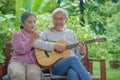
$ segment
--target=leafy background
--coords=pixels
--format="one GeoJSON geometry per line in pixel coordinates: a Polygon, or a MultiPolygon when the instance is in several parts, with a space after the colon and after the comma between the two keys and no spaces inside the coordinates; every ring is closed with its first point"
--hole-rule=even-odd
{"type": "MultiPolygon", "coordinates": [[[[33,12],[37,17],[37,25],[36,29],[43,30],[47,29],[48,27],[52,25],[52,14],[51,14],[54,9],[58,7],[61,7],[67,10],[69,14],[69,19],[66,25],[66,26],[74,31],[79,41],[83,41],[93,39],[93,38],[106,37],[107,41],[108,42],[102,43],[96,43],[88,44],[89,54],[89,58],[98,58],[96,59],[104,58],[108,61],[111,60],[112,59],[116,60],[120,60],[120,17],[119,19],[120,13],[120,0],[0,0],[0,62],[4,62],[5,60],[5,44],[11,41],[12,33],[12,32],[16,31],[20,31],[19,27],[20,23],[20,16],[23,12],[28,11],[33,12]]],[[[106,65],[107,67],[107,79],[110,80],[120,80],[119,73],[120,75],[120,71],[109,68],[108,63],[106,65]]],[[[95,63],[95,74],[98,75],[98,64],[95,63]]]]}
{"type": "Polygon", "coordinates": [[[88,45],[89,49],[89,57],[92,58],[104,58],[108,60],[112,58],[112,59],[116,59],[120,60],[120,22],[119,24],[120,18],[119,19],[120,14],[120,10],[119,5],[120,7],[120,1],[114,0],[0,0],[0,62],[4,62],[5,60],[5,56],[4,58],[5,52],[5,45],[6,43],[11,41],[11,38],[12,32],[17,31],[19,31],[20,20],[20,16],[23,12],[28,11],[33,12],[37,17],[37,29],[43,30],[48,28],[48,27],[52,25],[52,21],[51,14],[54,9],[58,7],[61,7],[67,10],[69,14],[69,19],[66,25],[66,26],[74,31],[79,41],[83,41],[95,38],[104,37],[108,38],[107,39],[107,42],[103,43],[96,43],[90,44],[88,45]],[[115,54],[118,56],[116,57],[115,57],[111,54],[115,54]],[[79,3],[81,2],[82,4],[79,3]]]}

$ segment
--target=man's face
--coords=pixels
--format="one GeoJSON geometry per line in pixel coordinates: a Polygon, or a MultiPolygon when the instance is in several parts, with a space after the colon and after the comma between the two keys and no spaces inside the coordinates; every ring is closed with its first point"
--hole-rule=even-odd
{"type": "Polygon", "coordinates": [[[66,14],[60,11],[59,11],[57,12],[53,15],[53,20],[54,28],[59,31],[62,30],[63,30],[65,24],[67,20],[66,16],[64,15],[66,14]]]}

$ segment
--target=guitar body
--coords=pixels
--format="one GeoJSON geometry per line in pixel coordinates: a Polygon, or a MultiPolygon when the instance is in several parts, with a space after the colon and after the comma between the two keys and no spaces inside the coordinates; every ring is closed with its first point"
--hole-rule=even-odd
{"type": "MultiPolygon", "coordinates": [[[[44,50],[40,49],[35,48],[37,49],[35,49],[35,54],[37,61],[40,66],[40,67],[45,68],[50,68],[51,67],[59,60],[70,55],[71,54],[71,50],[69,49],[68,49],[61,53],[58,53],[54,51],[47,51],[47,53],[49,56],[46,55],[44,50]]],[[[64,40],[61,40],[54,43],[58,43],[63,44],[65,45],[68,45],[68,43],[64,40]]]]}

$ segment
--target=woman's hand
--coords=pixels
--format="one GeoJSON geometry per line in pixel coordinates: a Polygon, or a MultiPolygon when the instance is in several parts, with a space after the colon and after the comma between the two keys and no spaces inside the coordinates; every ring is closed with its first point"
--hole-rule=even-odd
{"type": "Polygon", "coordinates": [[[30,40],[29,38],[29,42],[33,44],[34,41],[40,37],[40,33],[42,33],[38,30],[34,31],[31,35],[30,40]]]}
{"type": "Polygon", "coordinates": [[[86,46],[84,42],[80,42],[78,48],[80,51],[81,56],[82,55],[86,54],[86,49],[87,51],[86,46]]]}
{"type": "Polygon", "coordinates": [[[35,31],[34,31],[31,37],[35,38],[33,39],[38,39],[40,35],[41,31],[37,30],[35,31]]]}
{"type": "Polygon", "coordinates": [[[54,30],[54,26],[49,26],[48,29],[52,31],[54,30]]]}

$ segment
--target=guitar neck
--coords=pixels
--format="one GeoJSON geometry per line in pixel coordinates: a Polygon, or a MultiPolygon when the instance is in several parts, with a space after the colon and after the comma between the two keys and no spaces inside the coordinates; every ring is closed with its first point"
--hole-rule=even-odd
{"type": "MultiPolygon", "coordinates": [[[[79,43],[71,44],[66,46],[66,49],[69,49],[74,48],[78,46],[80,42],[77,42],[79,43]]],[[[94,39],[92,40],[84,41],[85,45],[86,44],[92,43],[97,41],[94,39]]]]}

